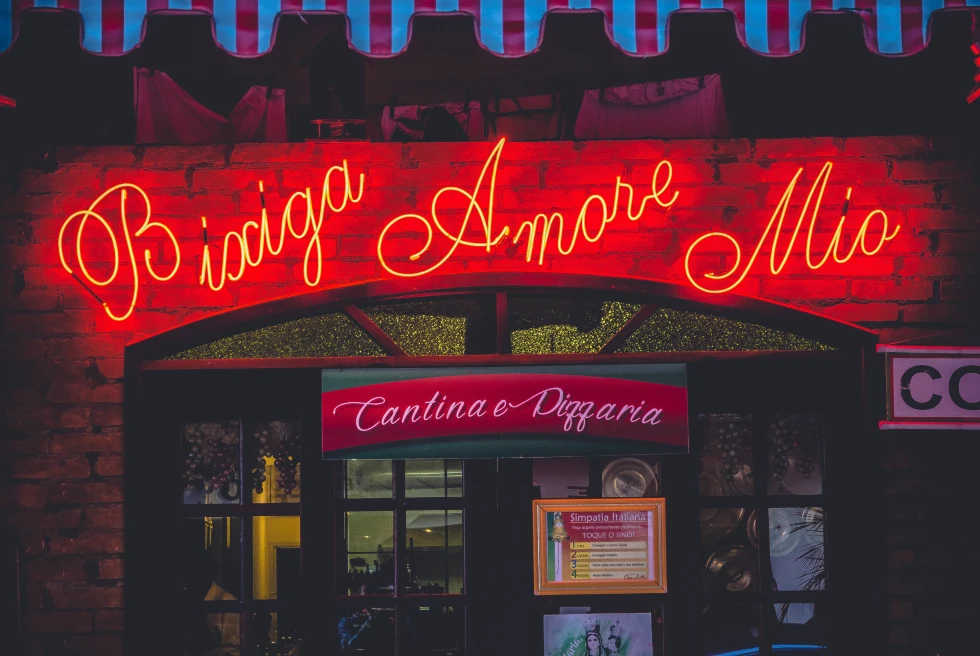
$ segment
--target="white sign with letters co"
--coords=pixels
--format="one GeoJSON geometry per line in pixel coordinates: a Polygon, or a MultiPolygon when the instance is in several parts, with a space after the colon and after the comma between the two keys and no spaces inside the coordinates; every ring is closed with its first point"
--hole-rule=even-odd
{"type": "Polygon", "coordinates": [[[887,381],[887,420],[880,427],[888,429],[957,429],[980,430],[980,348],[905,347],[887,346],[882,348],[886,353],[887,381]]]}

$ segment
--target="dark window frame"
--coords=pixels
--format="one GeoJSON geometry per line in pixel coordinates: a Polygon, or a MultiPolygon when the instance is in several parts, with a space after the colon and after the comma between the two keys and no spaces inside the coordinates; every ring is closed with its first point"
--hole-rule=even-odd
{"type": "MultiPolygon", "coordinates": [[[[874,553],[881,553],[882,528],[862,526],[860,518],[854,518],[861,513],[843,510],[843,504],[848,499],[861,508],[866,516],[873,516],[875,509],[880,507],[880,489],[875,485],[879,475],[872,470],[857,484],[852,476],[862,472],[864,465],[873,463],[875,439],[869,439],[876,405],[867,399],[868,381],[877,379],[880,372],[868,362],[874,340],[866,334],[857,334],[840,326],[828,330],[828,321],[799,316],[799,322],[812,324],[805,334],[820,335],[827,342],[837,346],[840,350],[833,352],[774,353],[729,353],[631,354],[626,358],[600,354],[584,356],[572,355],[512,356],[505,355],[432,357],[420,356],[410,357],[389,356],[382,358],[352,358],[302,359],[298,361],[224,362],[221,371],[200,371],[214,368],[214,361],[203,362],[185,361],[176,367],[171,364],[160,366],[160,361],[153,362],[173,340],[187,344],[189,335],[194,335],[196,331],[179,330],[159,340],[151,340],[127,348],[127,403],[126,407],[127,443],[127,610],[134,621],[128,622],[127,645],[149,654],[159,645],[148,644],[145,638],[149,625],[143,624],[155,617],[173,617],[173,606],[168,606],[166,595],[159,595],[154,585],[160,582],[148,573],[154,569],[155,553],[160,553],[149,545],[153,522],[146,517],[159,512],[161,516],[167,516],[166,504],[161,504],[159,498],[154,498],[152,487],[154,480],[163,483],[167,477],[161,475],[159,463],[154,464],[154,451],[133,436],[138,432],[147,437],[153,433],[146,428],[154,424],[160,425],[161,414],[160,404],[148,402],[149,398],[180,386],[175,380],[206,379],[210,381],[229,381],[245,378],[252,380],[273,378],[281,381],[287,379],[305,386],[297,403],[295,414],[299,416],[303,443],[304,473],[311,470],[307,463],[315,462],[319,447],[318,431],[303,430],[302,426],[319,426],[319,388],[316,384],[321,367],[382,365],[387,366],[457,366],[469,364],[513,364],[518,361],[523,364],[550,364],[574,362],[580,364],[587,362],[600,363],[626,360],[640,362],[686,361],[692,364],[691,381],[699,379],[694,372],[719,367],[740,370],[751,375],[760,368],[773,368],[784,376],[796,375],[810,367],[829,367],[829,375],[839,377],[842,381],[841,389],[847,390],[851,428],[845,432],[854,444],[856,454],[851,463],[837,467],[845,460],[839,457],[845,442],[843,433],[831,439],[828,435],[825,444],[825,465],[827,470],[838,470],[834,477],[825,477],[824,504],[828,514],[826,558],[831,580],[828,591],[832,595],[835,612],[843,621],[835,622],[832,629],[834,637],[848,635],[850,629],[857,625],[852,613],[869,601],[880,597],[882,576],[878,569],[872,566],[874,553]],[[859,539],[860,555],[846,555],[831,547],[835,534],[844,534],[852,531],[859,539]],[[868,583],[862,586],[838,585],[838,581],[843,582],[862,574],[868,583]],[[841,482],[839,490],[836,483],[828,486],[828,478],[835,478],[841,482]],[[853,599],[845,599],[844,591],[854,595],[853,599]],[[867,495],[870,490],[876,494],[867,495]]],[[[323,562],[334,563],[335,557],[325,557],[324,548],[329,552],[338,542],[334,527],[311,526],[309,521],[303,521],[302,529],[304,580],[308,573],[333,591],[338,589],[331,573],[324,571],[323,562]],[[311,548],[324,555],[313,559],[309,557],[311,548]]],[[[303,476],[303,500],[299,510],[301,516],[308,516],[312,506],[324,507],[336,486],[335,476],[328,473],[322,476],[303,476]]],[[[697,582],[674,577],[671,581],[673,589],[663,599],[676,606],[690,619],[696,617],[695,607],[705,600],[698,592],[700,587],[697,582]],[[683,585],[687,590],[678,590],[683,585]]],[[[874,649],[883,643],[884,624],[881,609],[873,607],[866,622],[862,624],[864,639],[869,648],[874,649]]],[[[742,305],[722,306],[722,310],[731,310],[733,306],[742,320],[755,315],[754,323],[786,329],[788,318],[792,323],[792,316],[777,309],[778,321],[766,321],[766,315],[758,316],[759,306],[748,306],[742,305]]],[[[753,599],[753,593],[741,594],[738,600],[766,605],[771,600],[803,601],[818,593],[796,593],[788,592],[771,597],[766,593],[760,593],[753,599]]],[[[304,592],[304,603],[296,608],[308,623],[334,601],[310,604],[311,596],[304,592]]],[[[671,624],[681,625],[679,615],[667,619],[668,642],[676,648],[691,645],[693,628],[686,637],[670,638],[671,624]]],[[[690,523],[679,515],[681,510],[668,509],[668,530],[678,530],[690,523]]],[[[697,411],[723,412],[725,408],[713,407],[709,410],[696,404],[696,384],[692,389],[692,430],[697,411]]],[[[672,473],[677,485],[696,485],[696,475],[672,473]]],[[[760,503],[798,505],[803,497],[793,497],[787,500],[763,498],[760,503]]],[[[696,487],[685,506],[696,515],[699,505],[696,487]]],[[[271,609],[274,604],[267,601],[252,601],[250,608],[271,609]]],[[[201,335],[214,334],[214,325],[206,325],[196,338],[200,344],[201,335]]],[[[255,323],[257,315],[244,311],[244,324],[255,323]]],[[[759,537],[766,535],[767,519],[763,522],[760,514],[759,537]]],[[[690,560],[679,553],[674,553],[674,564],[690,560]]],[[[307,299],[306,309],[314,307],[313,299],[307,299]]],[[[689,562],[686,569],[699,572],[700,563],[692,569],[689,562]]],[[[216,515],[227,516],[227,508],[222,508],[216,515]]],[[[222,327],[226,332],[231,324],[225,320],[222,327]]],[[[250,615],[244,614],[243,626],[247,624],[250,615]]],[[[780,412],[792,411],[787,406],[781,406],[780,412]]],[[[732,411],[744,412],[744,404],[741,409],[733,406],[732,411]]],[[[692,434],[692,454],[697,442],[692,434]]],[[[764,633],[767,627],[760,622],[760,631],[764,633]]],[[[689,457],[690,464],[696,467],[695,458],[689,457]]],[[[761,653],[766,654],[769,650],[763,646],[761,653]]],[[[760,538],[760,546],[769,542],[760,538]]],[[[249,562],[243,558],[243,570],[249,562]]],[[[589,294],[597,294],[596,289],[590,289],[589,294]]],[[[172,567],[172,560],[162,559],[172,567]]],[[[736,601],[726,595],[725,601],[736,601]]],[[[745,506],[745,499],[736,502],[745,506]]],[[[654,300],[645,294],[647,302],[654,300]]],[[[847,647],[852,648],[854,643],[847,643],[847,647]]],[[[239,386],[244,380],[236,380],[239,386]]],[[[667,473],[663,484],[667,485],[667,473]]],[[[669,554],[672,549],[668,541],[669,554]]]]}

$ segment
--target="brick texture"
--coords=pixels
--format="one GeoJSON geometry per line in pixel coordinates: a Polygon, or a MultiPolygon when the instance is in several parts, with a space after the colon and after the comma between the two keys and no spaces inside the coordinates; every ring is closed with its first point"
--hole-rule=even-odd
{"type": "MultiPolygon", "coordinates": [[[[122,653],[123,607],[123,345],[216,312],[309,290],[303,280],[306,240],[287,239],[282,251],[214,293],[198,282],[204,237],[200,216],[206,215],[212,259],[219,277],[224,235],[257,218],[265,201],[276,237],[279,218],[291,195],[309,188],[316,208],[326,168],[347,159],[357,190],[357,174],[365,174],[362,200],[326,217],[320,232],[324,287],[386,276],[376,257],[377,236],[388,221],[407,212],[428,216],[436,189],[451,185],[471,194],[491,146],[478,144],[253,145],[206,147],[95,148],[68,150],[54,172],[22,171],[18,192],[0,198],[0,372],[0,452],[5,464],[0,513],[24,553],[26,653],[89,655],[122,653]],[[62,269],[57,248],[58,231],[68,214],[88,208],[98,193],[123,182],[140,184],[151,197],[153,218],[169,228],[180,245],[181,265],[169,283],[153,280],[141,254],[145,249],[158,276],[170,272],[176,253],[162,229],[153,226],[133,241],[139,285],[133,318],[117,323],[62,269]]],[[[770,275],[768,244],[737,291],[879,330],[886,339],[954,329],[975,317],[980,291],[980,217],[972,165],[921,136],[884,138],[508,144],[496,177],[494,231],[542,213],[564,212],[569,232],[587,195],[597,192],[609,202],[617,175],[635,187],[634,210],[650,188],[650,178],[660,158],[670,158],[677,201],[667,212],[650,200],[638,222],[627,219],[625,193],[616,217],[596,245],[580,238],[573,255],[563,259],[552,241],[542,266],[524,261],[525,245],[487,254],[461,250],[441,271],[548,271],[648,277],[688,286],[682,257],[698,235],[722,229],[738,241],[746,262],[794,174],[801,173],[785,219],[794,225],[807,192],[829,158],[834,164],[814,240],[815,257],[829,243],[848,187],[853,187],[843,248],[849,248],[863,218],[880,207],[900,233],[872,258],[858,252],[848,263],[810,272],[804,261],[805,227],[780,275],[770,275]]],[[[974,624],[980,605],[952,608],[944,591],[963,587],[963,570],[980,557],[966,513],[980,502],[976,484],[956,484],[971,478],[980,450],[975,438],[945,435],[889,436],[883,454],[888,533],[888,613],[893,654],[962,653],[963,644],[980,651],[974,624]]],[[[124,252],[116,281],[96,292],[117,315],[126,312],[133,290],[133,268],[120,235],[117,200],[103,208],[124,252]]],[[[113,253],[103,226],[91,219],[80,239],[92,277],[103,280],[112,273],[113,253]]],[[[388,251],[393,265],[412,271],[410,257],[423,243],[425,226],[408,218],[396,229],[388,251]]],[[[691,262],[716,272],[733,266],[731,243],[714,239],[691,262]]],[[[460,191],[443,194],[440,217],[455,230],[471,199],[460,191]]],[[[138,194],[130,194],[127,220],[132,234],[146,213],[138,194]]],[[[873,246],[882,230],[879,216],[872,217],[867,242],[873,246]]],[[[300,230],[306,198],[293,199],[295,226],[300,230]]],[[[595,203],[585,218],[592,233],[601,219],[595,203]]],[[[76,272],[73,231],[65,250],[76,272]]],[[[242,253],[233,251],[228,261],[235,272],[242,253]]],[[[333,200],[343,191],[334,176],[333,200]]],[[[486,186],[477,198],[487,208],[486,186]]]]}

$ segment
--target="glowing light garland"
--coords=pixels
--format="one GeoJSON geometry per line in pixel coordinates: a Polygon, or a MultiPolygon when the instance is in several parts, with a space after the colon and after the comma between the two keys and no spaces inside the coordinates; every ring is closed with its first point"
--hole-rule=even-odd
{"type": "MultiPolygon", "coordinates": [[[[58,238],[59,258],[64,269],[98,300],[111,320],[123,321],[132,315],[138,299],[140,274],[133,242],[154,228],[163,231],[175,250],[173,268],[166,274],[157,273],[149,247],[143,251],[143,261],[149,277],[162,283],[173,279],[181,265],[181,248],[173,232],[165,224],[151,220],[151,203],[148,194],[136,184],[122,183],[105,191],[86,209],[71,214],[62,224],[58,238]],[[110,196],[119,193],[120,225],[133,278],[130,302],[122,314],[110,308],[89,285],[103,288],[115,282],[120,272],[120,239],[98,207],[110,196]],[[93,275],[84,257],[82,242],[89,219],[96,220],[108,234],[113,252],[112,272],[103,280],[93,275]],[[138,228],[131,233],[126,203],[132,193],[139,195],[146,207],[138,228]],[[75,256],[80,277],[66,259],[65,238],[75,221],[75,256]]],[[[814,260],[814,232],[833,164],[827,161],[813,183],[787,242],[781,249],[780,240],[791,199],[804,169],[800,168],[788,184],[776,208],[747,260],[743,262],[742,247],[733,235],[715,230],[697,237],[686,250],[684,261],[685,278],[697,289],[710,294],[729,293],[743,283],[752,270],[765,244],[770,243],[769,271],[773,277],[783,272],[810,211],[804,254],[809,270],[819,270],[832,260],[844,265],[860,250],[869,257],[877,254],[899,233],[900,225],[890,229],[888,216],[879,208],[867,213],[849,249],[841,251],[852,188],[846,190],[841,217],[821,259],[814,260]],[[707,250],[710,240],[721,240],[735,261],[726,272],[694,274],[691,257],[707,250]],[[869,231],[876,220],[881,220],[881,234],[869,243],[869,231]]],[[[380,232],[377,244],[378,262],[389,275],[411,279],[435,272],[461,249],[476,249],[488,254],[512,235],[510,225],[494,229],[497,177],[506,140],[500,139],[489,155],[471,191],[455,186],[442,187],[433,195],[428,216],[415,213],[402,214],[389,221],[380,232]],[[421,223],[425,233],[424,243],[407,257],[409,264],[431,254],[439,259],[414,271],[396,263],[386,246],[393,230],[407,222],[421,223]],[[447,193],[462,198],[467,208],[457,230],[449,230],[440,216],[447,193]],[[436,235],[446,248],[441,256],[433,252],[436,235]]],[[[266,255],[279,256],[289,235],[296,240],[308,239],[302,265],[305,286],[316,287],[321,283],[324,263],[320,233],[329,213],[336,214],[363,200],[366,174],[359,173],[356,195],[346,159],[341,165],[329,167],[324,176],[318,207],[314,206],[311,188],[291,194],[280,216],[277,240],[273,237],[261,179],[258,183],[261,201],[260,219],[246,221],[240,230],[226,233],[218,255],[213,256],[207,233],[207,217],[201,216],[203,243],[198,284],[218,292],[229,282],[241,281],[249,268],[260,267],[266,255]],[[342,175],[342,196],[338,202],[330,191],[334,175],[342,175]],[[294,213],[304,213],[301,228],[296,228],[294,213]],[[228,267],[237,257],[237,269],[228,267]]],[[[510,241],[515,245],[525,238],[524,261],[542,266],[552,245],[560,256],[572,255],[581,239],[588,243],[598,243],[624,204],[627,221],[638,222],[652,202],[667,213],[679,199],[679,191],[671,191],[673,172],[670,162],[662,159],[653,170],[649,190],[634,207],[636,189],[617,175],[606,195],[593,193],[586,197],[569,227],[562,212],[536,212],[533,219],[523,220],[510,241]]]]}

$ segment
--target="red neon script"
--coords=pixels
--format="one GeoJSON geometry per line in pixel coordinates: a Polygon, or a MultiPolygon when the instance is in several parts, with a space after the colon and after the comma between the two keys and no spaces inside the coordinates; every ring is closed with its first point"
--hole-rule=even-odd
{"type": "MultiPolygon", "coordinates": [[[[377,247],[378,261],[388,273],[400,277],[420,277],[434,272],[444,265],[461,247],[481,249],[488,254],[510,234],[510,226],[505,226],[495,233],[493,226],[499,164],[506,141],[501,139],[488,157],[472,191],[453,186],[443,187],[434,195],[429,216],[411,213],[401,215],[391,220],[380,232],[377,247]],[[406,221],[421,223],[426,235],[424,244],[408,258],[415,262],[432,249],[436,229],[442,236],[445,250],[440,258],[428,267],[408,271],[395,268],[386,254],[385,241],[390,231],[406,221]],[[440,201],[445,194],[457,194],[466,202],[466,212],[455,234],[446,228],[440,218],[440,201]],[[480,241],[466,239],[474,215],[479,219],[482,236],[480,241]],[[478,198],[485,185],[488,193],[485,208],[478,198]]],[[[600,194],[592,194],[583,201],[566,241],[565,216],[561,213],[538,213],[531,219],[523,221],[512,240],[515,245],[526,235],[525,262],[532,262],[537,244],[537,263],[542,266],[553,234],[556,248],[561,255],[570,255],[575,249],[580,236],[589,243],[600,241],[608,224],[616,219],[622,191],[626,190],[627,217],[631,221],[637,221],[645,211],[647,204],[652,200],[665,209],[671,207],[678,197],[678,193],[668,194],[673,172],[670,163],[664,160],[657,165],[652,176],[650,193],[639,200],[639,207],[633,211],[634,189],[617,175],[609,202],[600,194]],[[590,215],[596,215],[594,232],[590,235],[587,221],[590,215]]]]}
{"type": "Polygon", "coordinates": [[[75,249],[78,267],[82,275],[91,284],[98,287],[108,286],[116,280],[120,267],[119,243],[111,225],[97,209],[101,201],[119,191],[120,215],[124,242],[128,253],[133,277],[131,302],[121,315],[114,312],[106,302],[100,302],[108,316],[117,321],[123,321],[131,315],[135,307],[139,289],[139,274],[133,244],[133,237],[139,238],[149,230],[155,228],[164,232],[169,238],[176,252],[174,265],[171,271],[164,275],[157,274],[151,263],[151,249],[145,249],[143,254],[146,268],[151,277],[159,281],[168,281],[176,274],[180,264],[180,249],[176,238],[168,227],[158,222],[151,221],[151,204],[146,192],[136,185],[124,183],[110,188],[100,195],[87,210],[82,210],[74,213],[67,218],[59,231],[58,246],[61,263],[67,272],[78,279],[65,256],[64,241],[66,232],[77,218],[79,223],[76,230],[75,249]],[[83,236],[89,219],[94,219],[99,222],[108,234],[114,255],[112,273],[106,278],[101,280],[92,275],[86,266],[82,248],[83,236]],[[127,219],[127,202],[130,191],[142,196],[145,206],[145,210],[140,227],[131,235],[127,219]]]}
{"type": "Polygon", "coordinates": [[[743,266],[741,249],[737,240],[726,232],[712,232],[698,237],[687,250],[684,265],[686,277],[696,288],[707,293],[718,294],[732,291],[743,282],[752,269],[767,239],[771,238],[769,271],[774,276],[779,275],[785,266],[795,245],[808,210],[813,207],[806,239],[805,256],[806,264],[810,270],[818,270],[826,264],[831,256],[836,263],[842,264],[851,260],[859,246],[864,254],[869,256],[877,254],[886,244],[897,236],[900,226],[896,225],[893,231],[889,233],[889,219],[883,210],[877,209],[868,213],[860,227],[850,249],[842,256],[840,249],[852,188],[848,187],[843,211],[836,229],[821,259],[815,263],[813,258],[814,246],[814,233],[826,186],[832,170],[832,162],[826,162],[811,188],[789,240],[785,245],[781,260],[777,263],[780,236],[792,195],[804,168],[800,168],[788,186],[747,262],[743,266]],[[720,239],[731,244],[734,251],[734,262],[731,268],[723,273],[704,272],[703,278],[719,284],[707,286],[698,280],[691,270],[691,257],[702,244],[713,239],[720,239]],[[881,233],[875,245],[868,247],[868,232],[875,218],[881,219],[881,233]]]}
{"type": "MultiPolygon", "coordinates": [[[[485,255],[510,245],[517,248],[522,262],[542,266],[547,258],[568,256],[602,240],[613,221],[636,222],[652,214],[666,224],[666,212],[685,199],[673,186],[673,167],[666,158],[655,165],[647,186],[638,189],[618,176],[609,179],[601,190],[587,192],[577,210],[567,215],[549,208],[529,207],[510,225],[496,225],[498,173],[507,142],[500,140],[491,150],[471,187],[444,186],[433,195],[428,213],[404,213],[388,221],[379,231],[376,247],[378,262],[390,276],[413,278],[436,272],[456,255],[485,255]],[[406,258],[403,242],[410,243],[406,258]]],[[[693,287],[710,295],[736,291],[750,275],[782,275],[792,255],[802,260],[811,271],[849,262],[855,255],[875,256],[900,232],[882,209],[871,210],[855,228],[847,228],[847,209],[854,189],[846,189],[840,218],[829,238],[821,235],[817,224],[834,164],[826,162],[813,182],[797,219],[786,218],[804,168],[789,181],[767,225],[750,231],[746,239],[720,230],[691,234],[680,221],[674,227],[680,234],[684,274],[693,287]],[[701,256],[708,253],[717,258],[720,251],[728,260],[706,271],[701,256]],[[756,260],[769,254],[768,272],[756,260]]],[[[102,192],[89,207],[72,214],[62,223],[57,242],[62,267],[96,298],[111,319],[121,322],[132,315],[140,296],[140,279],[167,282],[176,276],[184,259],[176,235],[163,221],[151,219],[151,197],[136,184],[124,183],[102,192]],[[103,302],[96,290],[113,285],[125,287],[128,301],[103,302]],[[104,271],[96,270],[91,227],[108,237],[102,244],[104,271]],[[173,261],[160,259],[173,248],[173,261]]],[[[200,216],[202,236],[197,284],[217,293],[229,282],[239,281],[270,257],[290,257],[283,249],[290,238],[305,250],[302,263],[304,285],[310,289],[323,284],[324,251],[320,241],[327,219],[361,203],[365,192],[365,174],[352,175],[346,161],[325,171],[318,196],[308,187],[289,196],[278,219],[269,217],[262,180],[256,182],[263,202],[260,216],[242,222],[212,243],[208,237],[208,218],[200,216]]],[[[196,238],[197,221],[193,221],[189,237],[196,238]]],[[[386,194],[381,187],[370,193],[386,194]]]]}
{"type": "MultiPolygon", "coordinates": [[[[311,189],[294,193],[288,200],[281,216],[278,244],[273,245],[267,210],[263,204],[260,221],[247,221],[239,232],[230,232],[226,234],[221,252],[221,264],[220,275],[216,284],[213,277],[210,249],[205,240],[199,283],[217,291],[223,288],[226,281],[237,281],[243,277],[247,267],[258,267],[262,262],[266,251],[273,256],[280,254],[285,242],[287,229],[294,239],[308,239],[303,265],[304,281],[307,286],[314,287],[320,284],[322,274],[323,260],[320,232],[324,222],[326,207],[335,214],[344,211],[349,203],[359,203],[363,195],[364,185],[364,173],[360,174],[357,196],[353,192],[349,170],[345,159],[342,165],[330,167],[324,177],[318,211],[314,212],[311,189]],[[335,203],[330,188],[331,175],[340,173],[343,177],[342,197],[339,203],[335,203]],[[293,204],[301,200],[305,214],[302,230],[297,232],[292,220],[293,204]],[[240,256],[237,272],[231,272],[228,268],[229,256],[240,256]],[[250,229],[258,233],[257,244],[249,245],[248,233],[250,229]],[[316,267],[316,274],[310,278],[310,264],[312,258],[316,267]],[[233,250],[230,244],[234,241],[238,247],[233,250]]],[[[202,217],[202,228],[207,229],[206,217],[202,217]]],[[[263,182],[259,181],[259,191],[264,194],[263,182]]]]}
{"type": "MultiPolygon", "coordinates": [[[[155,281],[166,282],[175,276],[181,264],[181,247],[173,232],[163,223],[151,220],[151,202],[146,192],[136,184],[124,183],[110,188],[95,199],[88,209],[75,212],[64,221],[59,232],[58,245],[60,261],[64,269],[84,286],[100,303],[109,317],[116,321],[125,321],[133,313],[139,294],[139,273],[132,238],[139,238],[152,229],[160,230],[167,236],[175,252],[175,259],[172,269],[164,275],[154,269],[150,248],[144,249],[143,258],[147,272],[155,281]],[[122,313],[112,309],[86,283],[98,287],[105,287],[115,282],[119,274],[121,261],[119,241],[113,226],[99,209],[104,200],[119,192],[119,209],[122,234],[132,272],[131,301],[122,313]],[[89,219],[95,219],[107,233],[113,254],[111,273],[104,280],[95,276],[87,265],[82,246],[89,219]],[[145,208],[139,228],[131,233],[127,213],[130,194],[140,195],[145,208]],[[75,251],[77,264],[81,277],[77,275],[66,257],[64,241],[67,233],[76,221],[75,236],[75,251]]],[[[363,195],[364,173],[360,173],[358,191],[354,194],[347,162],[341,165],[330,167],[325,174],[318,208],[314,209],[313,196],[310,188],[294,193],[288,200],[282,213],[278,234],[278,242],[274,243],[267,210],[263,204],[260,219],[247,221],[239,231],[226,233],[218,258],[220,269],[214,265],[207,237],[207,218],[201,217],[204,238],[198,282],[214,291],[221,290],[227,281],[237,281],[243,277],[248,267],[258,267],[262,262],[267,251],[273,257],[281,252],[288,232],[294,239],[308,239],[303,265],[306,286],[315,287],[321,283],[323,260],[320,233],[328,209],[335,214],[346,209],[349,203],[359,203],[363,195]],[[343,190],[339,202],[334,198],[330,187],[332,176],[342,175],[343,190]],[[293,219],[296,203],[302,203],[302,229],[296,229],[293,219]],[[229,270],[229,259],[238,260],[237,270],[229,270]],[[311,275],[311,260],[315,272],[311,275]],[[219,272],[215,281],[215,268],[219,272]]],[[[259,181],[258,186],[264,197],[263,182],[259,181]]]]}

